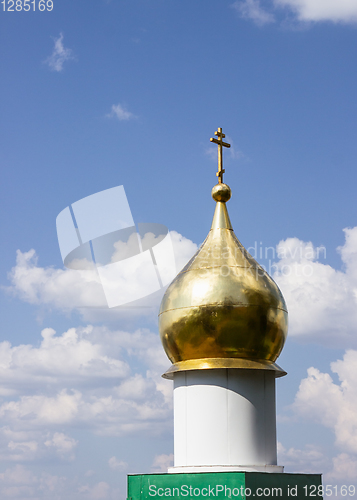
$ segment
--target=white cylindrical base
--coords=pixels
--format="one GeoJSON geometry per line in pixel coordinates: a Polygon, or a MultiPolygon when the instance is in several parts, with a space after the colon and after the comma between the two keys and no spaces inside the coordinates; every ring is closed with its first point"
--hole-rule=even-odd
{"type": "Polygon", "coordinates": [[[237,467],[241,470],[263,467],[265,471],[277,472],[268,466],[277,466],[275,393],[275,373],[268,370],[230,369],[208,369],[174,373],[174,469],[185,467],[237,467]]]}

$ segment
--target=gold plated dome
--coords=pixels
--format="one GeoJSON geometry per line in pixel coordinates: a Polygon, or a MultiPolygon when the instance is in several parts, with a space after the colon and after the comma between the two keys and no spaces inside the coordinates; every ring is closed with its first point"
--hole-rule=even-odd
{"type": "MultiPolygon", "coordinates": [[[[275,363],[284,345],[287,334],[287,308],[283,297],[278,287],[272,279],[245,249],[233,232],[226,205],[231,195],[230,187],[223,183],[222,155],[220,155],[218,176],[219,182],[212,190],[212,196],[217,203],[210,232],[199,250],[176,277],[168,288],[162,300],[159,315],[159,327],[161,340],[166,353],[173,365],[164,376],[170,379],[175,371],[215,368],[245,368],[274,370],[277,377],[286,373],[275,363]]],[[[212,140],[224,146],[222,129],[217,129],[218,140],[212,140]]]]}

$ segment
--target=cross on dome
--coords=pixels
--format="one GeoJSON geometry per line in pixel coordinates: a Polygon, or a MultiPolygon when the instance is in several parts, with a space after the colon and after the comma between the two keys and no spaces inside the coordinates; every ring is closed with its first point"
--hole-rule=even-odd
{"type": "Polygon", "coordinates": [[[218,183],[223,183],[223,174],[225,171],[223,168],[223,163],[222,146],[229,148],[230,148],[231,145],[229,143],[223,142],[223,138],[225,138],[225,134],[222,133],[222,128],[218,128],[216,132],[214,133],[218,138],[219,139],[214,138],[210,138],[210,141],[216,143],[218,146],[218,173],[217,171],[216,175],[218,178],[218,183]]]}

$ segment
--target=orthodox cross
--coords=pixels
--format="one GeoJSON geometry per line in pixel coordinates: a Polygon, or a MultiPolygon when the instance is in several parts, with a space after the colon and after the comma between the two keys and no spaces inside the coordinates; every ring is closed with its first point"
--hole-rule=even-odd
{"type": "Polygon", "coordinates": [[[219,139],[214,138],[210,138],[210,141],[216,143],[218,146],[218,173],[217,171],[216,175],[218,178],[218,182],[221,183],[223,182],[223,174],[225,171],[223,168],[223,163],[222,146],[229,148],[230,148],[230,144],[223,142],[223,138],[225,138],[225,134],[222,133],[222,128],[218,128],[218,130],[214,133],[218,138],[219,139]]]}

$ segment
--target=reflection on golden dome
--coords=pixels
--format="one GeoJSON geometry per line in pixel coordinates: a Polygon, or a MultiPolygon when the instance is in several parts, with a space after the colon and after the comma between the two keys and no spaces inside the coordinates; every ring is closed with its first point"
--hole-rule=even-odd
{"type": "Polygon", "coordinates": [[[166,353],[173,365],[164,376],[170,378],[174,371],[211,368],[249,368],[274,370],[277,377],[286,374],[275,363],[283,347],[287,333],[287,308],[283,297],[278,287],[272,279],[244,248],[234,234],[225,203],[231,197],[231,189],[222,180],[224,169],[220,169],[219,183],[212,189],[212,195],[216,202],[216,206],[211,229],[206,239],[196,254],[176,277],[167,290],[162,301],[159,314],[159,327],[161,339],[166,353]]]}

